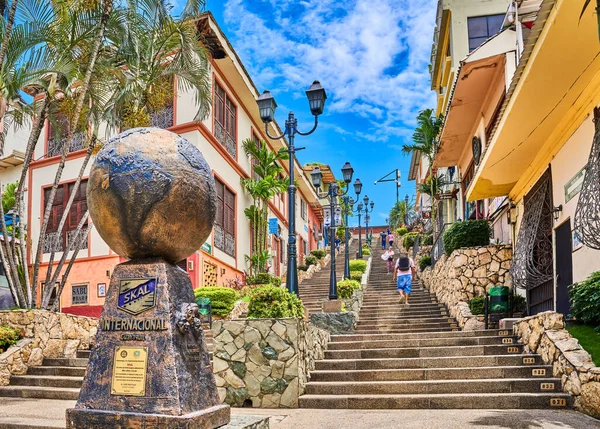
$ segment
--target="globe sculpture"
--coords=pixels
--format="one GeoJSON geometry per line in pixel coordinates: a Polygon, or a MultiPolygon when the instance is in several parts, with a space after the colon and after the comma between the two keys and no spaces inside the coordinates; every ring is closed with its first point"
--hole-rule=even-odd
{"type": "Polygon", "coordinates": [[[157,128],[135,128],[122,133],[112,139],[99,151],[90,173],[87,195],[90,214],[101,237],[117,254],[130,259],[140,259],[160,257],[171,263],[175,263],[194,253],[204,243],[212,228],[216,213],[215,186],[211,170],[199,150],[184,138],[172,132],[157,128]]]}

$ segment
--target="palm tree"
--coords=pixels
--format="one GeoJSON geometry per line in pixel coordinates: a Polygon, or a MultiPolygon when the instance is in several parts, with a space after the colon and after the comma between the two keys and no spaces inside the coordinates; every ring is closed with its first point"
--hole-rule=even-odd
{"type": "Polygon", "coordinates": [[[414,210],[414,206],[411,202],[407,202],[403,200],[396,203],[392,208],[389,213],[389,222],[390,228],[394,231],[402,225],[407,225],[411,223],[414,219],[415,215],[414,210]]]}
{"type": "MultiPolygon", "coordinates": [[[[425,109],[418,114],[417,119],[417,126],[413,134],[413,143],[403,145],[402,150],[405,153],[410,154],[414,152],[418,152],[428,160],[429,168],[429,176],[433,176],[433,162],[438,143],[438,139],[443,123],[443,115],[435,116],[433,109],[425,109]]],[[[434,210],[433,197],[435,193],[432,180],[431,186],[432,208],[432,220],[435,215],[434,210]]]]}

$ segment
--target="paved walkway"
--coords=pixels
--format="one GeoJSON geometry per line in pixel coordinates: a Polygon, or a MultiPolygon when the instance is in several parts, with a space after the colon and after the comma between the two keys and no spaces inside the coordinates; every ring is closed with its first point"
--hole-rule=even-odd
{"type": "MultiPolygon", "coordinates": [[[[360,410],[326,410],[298,409],[292,410],[232,409],[233,414],[241,414],[265,416],[271,416],[271,429],[451,429],[474,428],[497,429],[586,429],[600,428],[600,421],[573,411],[545,410],[360,410]]],[[[49,400],[14,398],[3,398],[0,407],[0,429],[19,428],[55,429],[65,427],[65,410],[75,405],[75,401],[49,400]]]]}

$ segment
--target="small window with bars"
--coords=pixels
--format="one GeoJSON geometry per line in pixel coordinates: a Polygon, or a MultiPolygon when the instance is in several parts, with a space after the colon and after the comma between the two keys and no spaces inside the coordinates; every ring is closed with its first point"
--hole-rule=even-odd
{"type": "Polygon", "coordinates": [[[217,194],[217,207],[214,231],[214,246],[229,255],[235,257],[235,194],[222,182],[216,178],[215,179],[217,194]]]}
{"type": "Polygon", "coordinates": [[[237,122],[237,110],[236,106],[221,86],[215,82],[214,99],[213,103],[214,119],[214,136],[225,148],[228,153],[235,159],[237,158],[237,138],[236,134],[237,122]]]}

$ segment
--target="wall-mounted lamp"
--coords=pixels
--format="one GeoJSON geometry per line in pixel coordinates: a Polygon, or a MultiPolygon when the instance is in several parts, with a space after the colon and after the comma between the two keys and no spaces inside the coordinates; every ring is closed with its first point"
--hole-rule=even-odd
{"type": "Polygon", "coordinates": [[[562,204],[557,207],[554,207],[552,211],[554,220],[557,221],[558,221],[561,211],[562,213],[563,208],[562,204]]]}
{"type": "Polygon", "coordinates": [[[226,272],[226,269],[225,268],[221,268],[221,276],[224,276],[226,272]]]}

